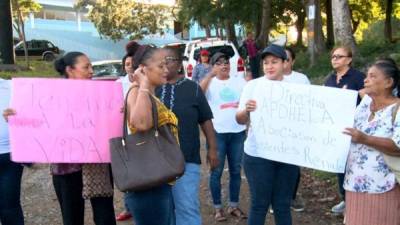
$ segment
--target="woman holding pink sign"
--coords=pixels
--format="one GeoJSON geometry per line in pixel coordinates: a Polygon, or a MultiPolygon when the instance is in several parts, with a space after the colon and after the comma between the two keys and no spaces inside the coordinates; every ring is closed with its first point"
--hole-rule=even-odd
{"type": "MultiPolygon", "coordinates": [[[[65,225],[84,225],[85,198],[91,201],[94,223],[97,225],[116,225],[113,203],[113,187],[110,168],[110,164],[84,164],[64,163],[50,164],[54,188],[60,205],[63,223],[65,225]]],[[[61,75],[68,79],[92,79],[93,71],[91,63],[88,57],[84,54],[80,52],[69,52],[62,57],[56,60],[54,64],[56,71],[61,75]]],[[[11,109],[6,109],[3,114],[6,118],[17,113],[11,109]]]]}

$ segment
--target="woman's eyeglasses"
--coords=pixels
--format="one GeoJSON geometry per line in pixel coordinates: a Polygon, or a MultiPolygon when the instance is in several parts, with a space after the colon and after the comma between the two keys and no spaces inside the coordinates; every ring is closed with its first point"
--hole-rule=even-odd
{"type": "Polygon", "coordinates": [[[346,57],[350,57],[349,56],[341,55],[333,55],[332,54],[331,59],[336,60],[346,57]]]}

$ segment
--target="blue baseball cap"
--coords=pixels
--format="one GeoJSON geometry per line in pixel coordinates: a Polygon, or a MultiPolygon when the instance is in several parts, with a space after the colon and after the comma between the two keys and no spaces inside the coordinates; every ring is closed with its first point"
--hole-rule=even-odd
{"type": "Polygon", "coordinates": [[[284,60],[287,60],[287,56],[286,52],[283,47],[275,44],[271,44],[264,49],[261,54],[261,58],[263,59],[268,55],[273,55],[284,60]]]}

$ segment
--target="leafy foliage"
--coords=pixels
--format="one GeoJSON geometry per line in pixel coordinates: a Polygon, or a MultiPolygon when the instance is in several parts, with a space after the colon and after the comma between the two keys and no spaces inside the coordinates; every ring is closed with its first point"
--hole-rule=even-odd
{"type": "Polygon", "coordinates": [[[29,13],[32,12],[39,12],[42,7],[41,5],[34,0],[12,0],[11,3],[12,3],[13,17],[14,22],[17,21],[18,14],[17,11],[17,2],[19,6],[19,10],[21,13],[23,18],[26,19],[29,13]]]}
{"type": "Polygon", "coordinates": [[[171,13],[168,7],[161,5],[153,5],[140,3],[130,0],[105,0],[91,1],[79,0],[76,7],[88,6],[89,10],[89,18],[94,24],[101,36],[114,40],[118,40],[128,36],[132,39],[141,38],[145,35],[159,33],[163,33],[163,29],[166,25],[166,21],[171,13]]]}

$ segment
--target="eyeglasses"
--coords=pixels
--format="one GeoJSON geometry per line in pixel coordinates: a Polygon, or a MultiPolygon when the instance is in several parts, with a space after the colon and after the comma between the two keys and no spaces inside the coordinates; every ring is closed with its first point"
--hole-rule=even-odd
{"type": "Polygon", "coordinates": [[[230,65],[229,60],[225,60],[227,59],[223,60],[219,60],[214,64],[219,65],[225,64],[223,65],[229,65],[229,63],[230,65]]]}
{"type": "Polygon", "coordinates": [[[332,54],[331,59],[336,60],[346,57],[350,57],[349,56],[341,55],[333,55],[332,54]]]}

